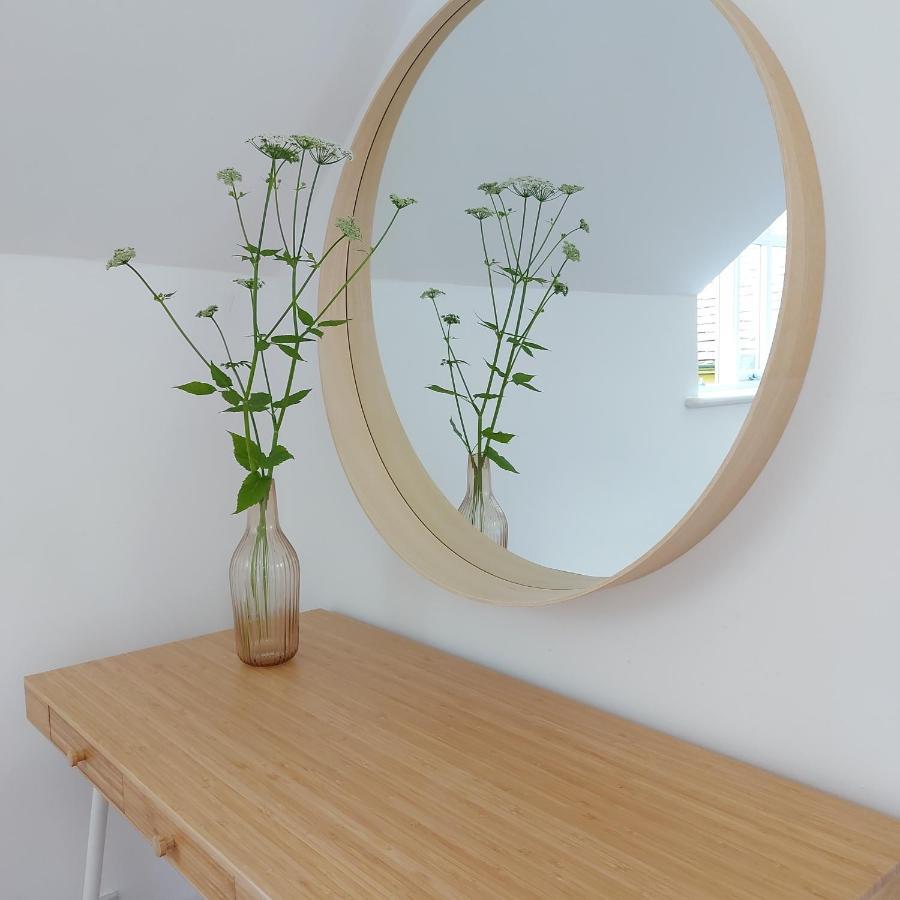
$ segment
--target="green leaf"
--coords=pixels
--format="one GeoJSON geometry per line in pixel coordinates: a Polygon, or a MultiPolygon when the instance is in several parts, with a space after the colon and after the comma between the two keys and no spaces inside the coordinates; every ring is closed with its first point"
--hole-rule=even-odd
{"type": "Polygon", "coordinates": [[[230,388],[233,384],[232,379],[221,369],[210,361],[210,370],[214,383],[220,388],[230,388]]]}
{"type": "Polygon", "coordinates": [[[262,467],[266,457],[262,453],[258,445],[251,439],[248,444],[246,435],[232,432],[228,432],[232,436],[234,456],[239,465],[251,472],[262,467]]]}
{"type": "Polygon", "coordinates": [[[263,338],[255,343],[255,349],[260,352],[263,352],[269,348],[270,342],[263,338]]]}
{"type": "Polygon", "coordinates": [[[307,330],[308,332],[313,334],[317,337],[323,337],[323,332],[319,329],[315,327],[308,327],[307,330]]]}
{"type": "Polygon", "coordinates": [[[549,351],[549,348],[531,341],[523,341],[523,347],[527,347],[533,350],[549,351]]]}
{"type": "Polygon", "coordinates": [[[345,324],[351,320],[347,319],[339,319],[337,320],[324,320],[319,322],[318,325],[323,328],[340,326],[345,324]]]}
{"type": "Polygon", "coordinates": [[[280,343],[275,345],[284,353],[292,359],[299,361],[304,361],[302,356],[299,353],[296,348],[280,343]]]}
{"type": "Polygon", "coordinates": [[[287,334],[285,335],[279,335],[271,337],[271,342],[275,344],[295,344],[299,343],[301,339],[296,335],[287,334]]]}
{"type": "Polygon", "coordinates": [[[266,465],[269,467],[275,467],[291,459],[294,459],[293,455],[282,445],[276,445],[271,454],[266,459],[266,465]]]}
{"type": "Polygon", "coordinates": [[[457,426],[452,416],[450,419],[451,428],[466,448],[468,450],[468,446],[463,435],[457,426]]]}
{"type": "Polygon", "coordinates": [[[315,324],[315,319],[313,315],[298,304],[296,307],[298,318],[307,327],[311,326],[315,324]]]}
{"type": "Polygon", "coordinates": [[[486,361],[485,362],[490,371],[502,378],[506,378],[508,373],[486,361]]]}
{"type": "Polygon", "coordinates": [[[514,434],[494,431],[490,427],[483,429],[481,433],[483,437],[503,444],[509,443],[515,436],[514,434]]]}
{"type": "Polygon", "coordinates": [[[231,389],[222,391],[222,395],[223,399],[232,406],[239,406],[243,401],[242,395],[235,390],[231,389]]]}
{"type": "Polygon", "coordinates": [[[264,249],[260,251],[260,255],[266,257],[274,257],[278,255],[281,251],[277,249],[264,249]]]}
{"type": "Polygon", "coordinates": [[[499,394],[493,393],[479,393],[474,395],[473,394],[474,398],[488,400],[497,399],[499,396],[499,394]]]}
{"type": "Polygon", "coordinates": [[[484,451],[484,455],[489,459],[496,463],[497,466],[504,470],[518,474],[517,471],[509,461],[502,456],[492,447],[487,447],[484,451]]]}
{"type": "Polygon", "coordinates": [[[249,412],[260,412],[264,411],[268,408],[272,401],[270,394],[263,392],[255,392],[250,395],[246,405],[249,412]]]}
{"type": "Polygon", "coordinates": [[[181,385],[175,386],[178,389],[190,394],[199,396],[212,394],[216,392],[215,385],[197,381],[193,381],[181,385]]]}
{"type": "Polygon", "coordinates": [[[273,407],[277,409],[285,409],[302,401],[311,391],[311,389],[305,389],[290,395],[282,400],[273,403],[273,407]]]}
{"type": "Polygon", "coordinates": [[[241,512],[252,506],[262,502],[268,495],[272,477],[262,475],[257,472],[250,472],[244,480],[238,492],[235,514],[241,512]]]}
{"type": "Polygon", "coordinates": [[[518,386],[524,387],[539,393],[539,389],[535,387],[530,383],[535,376],[533,375],[519,372],[521,373],[516,373],[512,376],[511,381],[518,386]]]}
{"type": "Polygon", "coordinates": [[[451,390],[437,385],[433,384],[426,386],[426,389],[439,393],[454,396],[463,396],[451,390]]]}

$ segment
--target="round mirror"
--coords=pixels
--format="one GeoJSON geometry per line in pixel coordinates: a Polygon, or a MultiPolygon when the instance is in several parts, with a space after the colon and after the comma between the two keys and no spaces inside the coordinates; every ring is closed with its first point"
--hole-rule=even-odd
{"type": "Polygon", "coordinates": [[[395,209],[382,184],[401,188],[419,201],[372,263],[371,278],[354,284],[347,296],[347,344],[323,349],[326,398],[341,457],[365,507],[393,545],[428,576],[457,591],[501,603],[547,603],[654,570],[698,541],[739,500],[775,445],[796,398],[812,345],[821,291],[821,202],[814,160],[797,102],[771,50],[731,3],[702,0],[572,0],[563,13],[549,0],[450,3],[421,33],[387,79],[357,137],[357,162],[345,171],[335,212],[353,212],[375,242],[395,209]]]}

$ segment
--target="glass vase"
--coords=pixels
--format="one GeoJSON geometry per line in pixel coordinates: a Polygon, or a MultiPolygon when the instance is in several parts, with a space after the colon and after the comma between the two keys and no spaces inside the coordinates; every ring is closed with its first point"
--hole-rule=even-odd
{"type": "Polygon", "coordinates": [[[489,459],[482,457],[480,465],[474,456],[470,455],[468,459],[467,486],[466,494],[458,509],[468,522],[490,539],[505,549],[508,543],[508,520],[493,493],[491,479],[491,464],[489,459]]]}
{"type": "Polygon", "coordinates": [[[255,666],[270,666],[284,663],[297,653],[299,645],[299,610],[300,570],[298,556],[279,526],[275,484],[273,479],[266,499],[248,509],[246,529],[233,554],[230,565],[230,579],[233,610],[236,653],[244,663],[255,666]]]}

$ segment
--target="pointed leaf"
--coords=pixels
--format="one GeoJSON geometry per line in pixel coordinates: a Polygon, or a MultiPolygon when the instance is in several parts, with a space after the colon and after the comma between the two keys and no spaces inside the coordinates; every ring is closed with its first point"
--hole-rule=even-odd
{"type": "Polygon", "coordinates": [[[231,388],[233,383],[231,378],[221,369],[210,361],[209,367],[214,383],[220,388],[231,388]]]}
{"type": "Polygon", "coordinates": [[[292,359],[299,361],[304,361],[303,358],[294,347],[279,343],[275,345],[284,353],[292,359]]]}
{"type": "Polygon", "coordinates": [[[285,409],[302,401],[311,391],[311,389],[305,389],[290,395],[282,400],[273,403],[273,407],[277,409],[285,409]]]}
{"type": "Polygon", "coordinates": [[[489,459],[496,463],[497,466],[507,471],[518,474],[517,470],[513,466],[509,461],[502,456],[492,447],[487,447],[484,452],[484,455],[489,459]]]}
{"type": "Polygon", "coordinates": [[[315,320],[314,316],[298,304],[296,307],[299,320],[307,327],[311,326],[315,324],[315,320]]]}
{"type": "Polygon", "coordinates": [[[454,396],[461,396],[452,390],[442,387],[438,385],[433,384],[426,386],[426,389],[439,393],[454,396]]]}
{"type": "Polygon", "coordinates": [[[254,471],[262,467],[266,457],[262,453],[258,445],[253,440],[247,441],[246,435],[232,432],[228,432],[232,436],[234,456],[238,464],[249,471],[254,471]]]}
{"type": "Polygon", "coordinates": [[[339,319],[337,320],[324,320],[319,322],[318,325],[323,328],[330,327],[334,327],[346,324],[350,319],[339,319]]]}
{"type": "Polygon", "coordinates": [[[291,459],[294,459],[293,455],[282,445],[277,445],[272,452],[266,459],[266,463],[268,467],[275,467],[291,459]]]}
{"type": "Polygon", "coordinates": [[[509,443],[515,436],[514,434],[495,431],[490,428],[484,428],[481,433],[483,437],[504,444],[509,443]]]}
{"type": "Polygon", "coordinates": [[[221,392],[223,399],[232,406],[242,405],[243,399],[242,395],[235,390],[229,389],[221,392]]]}
{"type": "Polygon", "coordinates": [[[268,495],[272,477],[262,475],[257,472],[250,472],[244,480],[238,492],[235,514],[245,510],[254,505],[262,502],[268,495]]]}
{"type": "Polygon", "coordinates": [[[176,386],[176,388],[192,395],[201,396],[215,393],[216,389],[214,385],[198,381],[195,381],[176,386]]]}
{"type": "Polygon", "coordinates": [[[262,392],[253,392],[250,396],[246,404],[247,408],[250,412],[261,412],[266,410],[271,403],[271,397],[268,393],[262,392]]]}
{"type": "Polygon", "coordinates": [[[300,337],[296,335],[287,334],[285,335],[279,335],[271,337],[271,342],[275,344],[296,344],[301,341],[300,337]]]}

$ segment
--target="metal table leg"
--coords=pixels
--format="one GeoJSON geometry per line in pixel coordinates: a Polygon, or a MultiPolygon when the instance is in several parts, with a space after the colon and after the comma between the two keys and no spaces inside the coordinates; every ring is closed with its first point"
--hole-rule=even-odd
{"type": "Polygon", "coordinates": [[[109,804],[105,797],[94,787],[92,798],[83,890],[82,900],[99,900],[101,879],[107,827],[109,804]]]}

